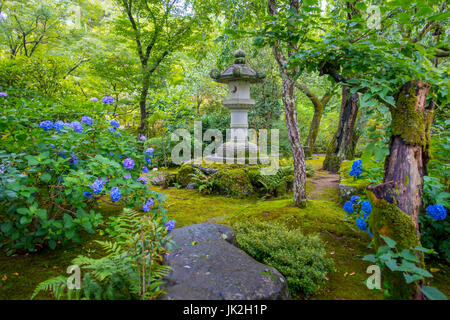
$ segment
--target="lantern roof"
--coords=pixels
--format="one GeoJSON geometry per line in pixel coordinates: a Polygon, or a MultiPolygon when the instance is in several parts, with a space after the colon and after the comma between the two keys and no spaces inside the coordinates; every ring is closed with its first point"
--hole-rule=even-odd
{"type": "Polygon", "coordinates": [[[225,83],[242,80],[248,82],[252,83],[261,82],[265,78],[265,74],[261,72],[257,72],[245,64],[245,58],[246,54],[242,49],[238,49],[234,54],[235,59],[233,64],[228,67],[221,73],[218,69],[213,69],[210,74],[211,78],[220,83],[225,83]]]}

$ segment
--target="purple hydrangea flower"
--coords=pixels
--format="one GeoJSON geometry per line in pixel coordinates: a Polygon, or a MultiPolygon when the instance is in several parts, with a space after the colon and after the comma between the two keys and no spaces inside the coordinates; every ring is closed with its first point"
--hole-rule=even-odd
{"type": "Polygon", "coordinates": [[[146,200],[146,205],[151,206],[149,207],[153,206],[154,202],[152,198],[148,198],[147,202],[146,200]]]}
{"type": "Polygon", "coordinates": [[[153,156],[154,149],[153,148],[149,148],[145,150],[145,154],[151,157],[153,156]]]}
{"type": "Polygon", "coordinates": [[[149,171],[149,170],[145,165],[144,167],[143,165],[142,170],[144,173],[148,173],[149,171]]]}
{"type": "Polygon", "coordinates": [[[93,97],[89,100],[92,102],[98,102],[98,98],[94,97],[93,97]]]}
{"type": "Polygon", "coordinates": [[[0,97],[8,97],[8,94],[5,92],[0,92],[0,97]]]}
{"type": "Polygon", "coordinates": [[[81,120],[81,122],[87,125],[91,126],[93,124],[93,120],[92,118],[87,116],[83,116],[81,120]]]}
{"type": "Polygon", "coordinates": [[[147,212],[151,211],[150,210],[150,206],[149,206],[146,204],[145,203],[142,207],[142,211],[147,212]]]}
{"type": "Polygon", "coordinates": [[[48,131],[54,128],[54,125],[52,121],[46,120],[44,121],[43,121],[39,123],[39,127],[43,129],[44,131],[48,131]]]}
{"type": "Polygon", "coordinates": [[[120,125],[119,121],[115,120],[112,120],[110,123],[110,124],[112,127],[116,127],[119,128],[120,126],[120,125]]]}
{"type": "Polygon", "coordinates": [[[139,177],[137,180],[137,182],[141,182],[142,184],[146,184],[148,180],[148,178],[144,177],[139,177]]]}
{"type": "Polygon", "coordinates": [[[70,127],[72,127],[72,128],[75,132],[82,133],[83,131],[83,127],[80,122],[76,121],[74,121],[70,123],[70,127]]]}
{"type": "Polygon", "coordinates": [[[169,231],[173,230],[175,226],[175,221],[173,220],[168,221],[166,224],[165,222],[165,226],[166,226],[168,231],[169,231]]]}
{"type": "Polygon", "coordinates": [[[125,160],[124,158],[123,165],[124,167],[129,170],[133,169],[135,164],[133,160],[130,158],[126,158],[125,160]]]}
{"type": "Polygon", "coordinates": [[[114,103],[114,98],[110,96],[106,96],[102,98],[103,105],[104,104],[110,104],[114,103]]]}
{"type": "Polygon", "coordinates": [[[143,135],[142,134],[139,138],[140,141],[146,141],[147,140],[145,136],[143,135]]]}
{"type": "Polygon", "coordinates": [[[110,194],[112,202],[116,202],[120,200],[121,197],[121,193],[119,188],[117,187],[113,187],[110,192],[110,194]]]}

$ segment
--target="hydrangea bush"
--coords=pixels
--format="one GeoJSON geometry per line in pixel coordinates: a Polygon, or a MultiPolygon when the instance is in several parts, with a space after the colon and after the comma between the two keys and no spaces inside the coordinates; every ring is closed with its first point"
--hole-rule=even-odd
{"type": "Polygon", "coordinates": [[[372,235],[369,230],[368,225],[368,219],[372,210],[371,203],[367,200],[362,201],[360,197],[356,195],[352,195],[349,201],[345,202],[344,207],[343,205],[345,211],[348,217],[355,221],[357,227],[362,231],[367,231],[371,237],[372,235]]]}
{"type": "Polygon", "coordinates": [[[0,156],[0,168],[2,175],[0,182],[0,241],[9,254],[19,250],[33,251],[48,246],[54,249],[57,244],[69,241],[80,241],[80,231],[95,232],[95,228],[103,221],[98,209],[102,202],[111,202],[115,205],[133,208],[141,208],[145,203],[147,212],[165,215],[161,204],[165,196],[150,190],[141,178],[142,173],[149,170],[144,166],[151,163],[152,152],[144,152],[144,142],[120,128],[119,122],[114,119],[106,119],[102,114],[97,117],[83,116],[78,119],[59,119],[32,121],[25,116],[19,117],[11,114],[0,116],[0,133],[3,138],[0,156]],[[112,127],[115,133],[109,132],[112,127]]]}

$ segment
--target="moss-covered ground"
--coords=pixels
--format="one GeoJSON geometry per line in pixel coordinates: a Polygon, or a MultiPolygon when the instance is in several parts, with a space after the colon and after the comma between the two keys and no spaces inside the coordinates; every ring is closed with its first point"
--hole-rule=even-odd
{"type": "MultiPolygon", "coordinates": [[[[267,200],[259,199],[239,199],[221,196],[201,196],[197,191],[173,188],[164,189],[156,188],[160,192],[168,195],[167,206],[169,218],[176,220],[177,227],[194,223],[209,222],[227,224],[232,226],[235,221],[277,221],[285,223],[288,227],[298,229],[305,233],[317,233],[324,242],[327,253],[335,262],[335,270],[328,275],[326,285],[312,296],[307,297],[300,295],[293,297],[297,299],[384,299],[380,292],[369,290],[364,283],[368,276],[366,269],[370,263],[362,261],[362,257],[372,251],[368,246],[371,240],[367,233],[359,231],[354,224],[345,220],[344,211],[338,203],[339,194],[335,186],[324,187],[317,191],[315,179],[325,176],[327,172],[319,171],[310,179],[307,189],[309,194],[315,193],[314,200],[310,200],[306,208],[293,207],[290,194],[283,198],[267,200]]],[[[0,299],[28,299],[38,283],[52,276],[63,274],[73,258],[79,254],[97,255],[99,249],[93,241],[102,237],[98,235],[86,235],[82,244],[73,244],[59,247],[55,250],[45,250],[37,254],[17,255],[9,257],[0,254],[0,299]]],[[[431,283],[450,297],[450,270],[449,265],[441,262],[431,266],[434,277],[431,283]]],[[[101,209],[104,216],[119,214],[117,208],[105,206],[101,209]]],[[[323,157],[309,161],[316,169],[320,169],[323,157]]],[[[43,299],[50,297],[42,294],[37,297],[43,299]]]]}

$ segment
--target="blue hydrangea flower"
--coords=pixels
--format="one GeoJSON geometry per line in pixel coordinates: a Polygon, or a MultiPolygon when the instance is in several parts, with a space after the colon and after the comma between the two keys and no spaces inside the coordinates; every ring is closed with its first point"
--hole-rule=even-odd
{"type": "Polygon", "coordinates": [[[115,120],[112,120],[110,123],[110,124],[112,127],[116,127],[119,128],[120,126],[120,125],[119,121],[115,120]]]}
{"type": "Polygon", "coordinates": [[[371,206],[370,202],[366,200],[362,202],[361,205],[362,210],[367,213],[370,214],[372,209],[371,206]]]}
{"type": "Polygon", "coordinates": [[[44,121],[43,121],[39,123],[39,127],[43,129],[44,131],[48,131],[54,128],[54,125],[52,121],[46,120],[44,121]]]}
{"type": "Polygon", "coordinates": [[[149,170],[145,165],[144,167],[143,165],[142,170],[144,173],[148,173],[149,171],[149,170]]]}
{"type": "Polygon", "coordinates": [[[145,161],[146,161],[149,166],[152,162],[150,157],[145,157],[145,161]]]}
{"type": "Polygon", "coordinates": [[[153,206],[154,202],[152,198],[148,198],[147,202],[146,200],[146,205],[151,206],[149,207],[153,206]]]}
{"type": "Polygon", "coordinates": [[[59,120],[54,123],[54,127],[57,132],[61,132],[63,131],[65,126],[65,122],[64,122],[60,120],[59,120]]]}
{"type": "Polygon", "coordinates": [[[114,102],[114,98],[110,96],[106,96],[102,98],[103,105],[104,104],[112,104],[114,102]]]}
{"type": "Polygon", "coordinates": [[[108,130],[111,134],[117,133],[117,130],[112,127],[109,127],[108,130]]]}
{"type": "Polygon", "coordinates": [[[147,140],[145,136],[141,135],[139,138],[140,141],[146,141],[147,140]]]}
{"type": "Polygon", "coordinates": [[[124,158],[123,165],[125,168],[130,170],[134,168],[135,163],[134,162],[131,158],[126,158],[125,160],[124,158]]]}
{"type": "Polygon", "coordinates": [[[102,191],[104,183],[101,179],[97,179],[91,186],[91,190],[92,189],[94,194],[98,194],[102,191]]]}
{"type": "Polygon", "coordinates": [[[147,212],[151,211],[150,210],[150,206],[146,204],[145,203],[142,207],[142,211],[147,212]]]}
{"type": "Polygon", "coordinates": [[[5,92],[0,92],[0,97],[8,97],[8,94],[5,92]]]}
{"type": "Polygon", "coordinates": [[[356,195],[352,195],[354,196],[351,196],[350,200],[351,202],[356,204],[360,199],[360,197],[356,195]]]}
{"type": "Polygon", "coordinates": [[[70,123],[70,127],[72,127],[72,128],[75,132],[82,133],[83,131],[83,127],[80,122],[76,121],[74,121],[70,123]]]}
{"type": "Polygon", "coordinates": [[[121,197],[121,193],[119,188],[117,187],[113,187],[110,192],[110,194],[112,202],[116,202],[120,200],[121,197]]]}
{"type": "Polygon", "coordinates": [[[353,177],[359,178],[359,177],[362,173],[363,166],[362,165],[362,161],[360,160],[355,160],[352,165],[352,168],[349,173],[350,176],[355,176],[353,177]]]}
{"type": "Polygon", "coordinates": [[[72,151],[71,155],[71,159],[70,162],[72,165],[76,165],[78,162],[77,157],[72,151]]]}
{"type": "Polygon", "coordinates": [[[91,192],[83,191],[83,196],[87,198],[91,198],[92,197],[92,193],[91,192]]]}
{"type": "Polygon", "coordinates": [[[145,150],[145,154],[151,157],[153,156],[154,149],[153,148],[149,148],[145,150]]]}
{"type": "Polygon", "coordinates": [[[346,201],[343,207],[344,209],[347,213],[352,213],[353,211],[353,203],[351,201],[347,201],[347,203],[346,201]]]}
{"type": "Polygon", "coordinates": [[[174,229],[175,225],[175,221],[173,220],[168,221],[166,224],[165,222],[165,226],[166,226],[168,231],[172,231],[170,230],[174,229]]]}
{"type": "Polygon", "coordinates": [[[83,116],[81,120],[81,122],[87,125],[91,126],[93,123],[93,119],[91,117],[87,116],[83,116]]]}
{"type": "Polygon", "coordinates": [[[372,237],[373,236],[371,232],[369,231],[371,230],[367,230],[370,237],[372,237]]]}
{"type": "Polygon", "coordinates": [[[94,97],[93,97],[89,100],[92,102],[98,102],[98,98],[94,97]]]}
{"type": "Polygon", "coordinates": [[[442,220],[446,218],[447,214],[445,207],[440,204],[433,204],[435,205],[430,205],[426,208],[426,212],[427,212],[429,216],[435,220],[442,220]]]}
{"type": "Polygon", "coordinates": [[[367,226],[365,221],[363,220],[365,219],[359,218],[356,220],[356,224],[358,228],[362,231],[366,231],[367,230],[367,226]]]}

